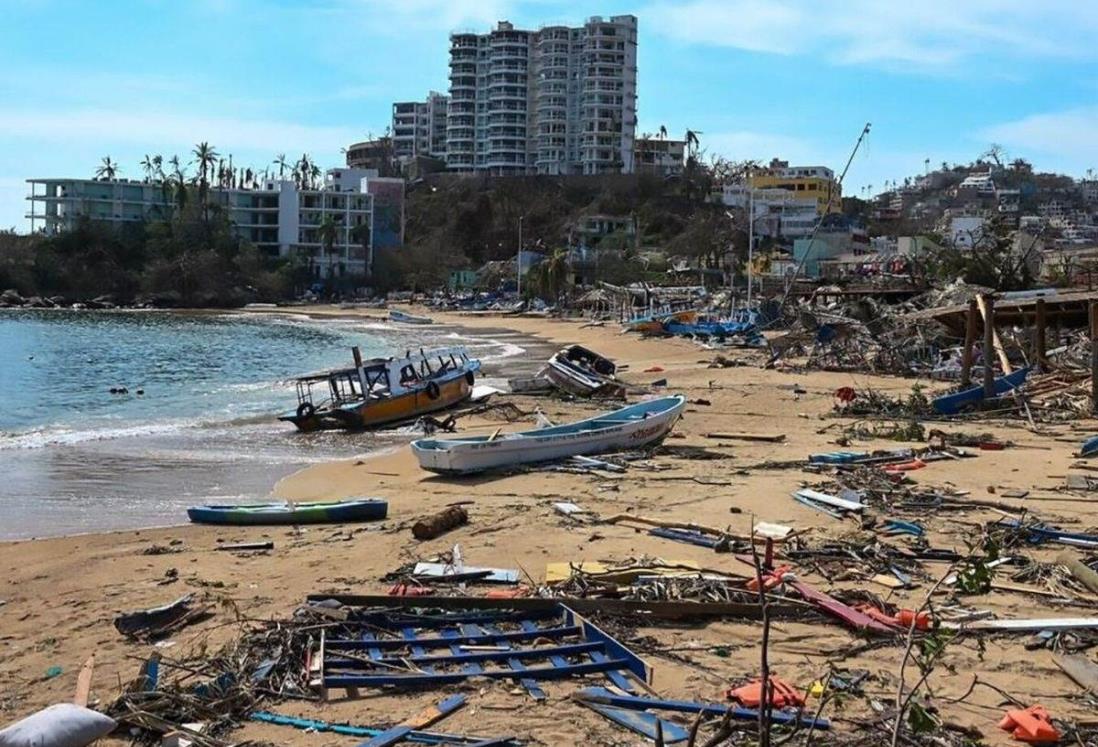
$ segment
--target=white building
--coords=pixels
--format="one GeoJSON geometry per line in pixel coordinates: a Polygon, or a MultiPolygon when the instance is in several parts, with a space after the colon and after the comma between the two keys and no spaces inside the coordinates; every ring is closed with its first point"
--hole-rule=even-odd
{"type": "MultiPolygon", "coordinates": [[[[328,170],[321,188],[303,189],[290,180],[271,179],[256,189],[211,187],[209,201],[225,211],[237,235],[270,256],[286,256],[296,251],[308,257],[317,277],[327,277],[329,265],[337,274],[364,274],[372,258],[374,198],[368,189],[376,170],[344,168],[328,170]],[[339,229],[331,256],[325,252],[318,232],[322,221],[330,214],[339,229]]],[[[31,229],[51,235],[73,229],[82,218],[117,226],[170,218],[174,208],[171,190],[160,183],[133,180],[61,179],[28,179],[31,229]]]]}
{"type": "Polygon", "coordinates": [[[780,188],[761,188],[751,189],[746,183],[729,183],[722,186],[721,199],[724,205],[746,209],[752,204],[753,233],[758,237],[777,236],[793,239],[810,236],[819,219],[817,198],[798,197],[796,192],[780,188]]]}
{"type": "Polygon", "coordinates": [[[450,99],[446,156],[449,168],[459,171],[484,171],[495,175],[632,173],[636,111],[637,20],[635,16],[592,17],[581,27],[547,26],[537,31],[521,30],[504,21],[488,34],[456,33],[451,36],[450,65],[450,99]]]}
{"type": "Polygon", "coordinates": [[[677,176],[683,173],[685,166],[686,141],[654,137],[642,137],[636,139],[634,146],[634,169],[636,173],[647,173],[662,176],[677,176]]]}
{"type": "Polygon", "coordinates": [[[446,145],[449,97],[431,90],[425,102],[398,102],[393,104],[391,129],[392,135],[393,159],[406,161],[418,156],[444,158],[446,154],[446,145]]]}
{"type": "Polygon", "coordinates": [[[980,241],[983,235],[985,220],[983,216],[977,215],[962,215],[951,216],[949,226],[949,236],[954,246],[962,248],[970,248],[980,241]]]}
{"type": "Polygon", "coordinates": [[[973,190],[979,194],[988,195],[994,195],[996,191],[995,184],[990,172],[982,174],[972,174],[966,177],[958,186],[958,190],[973,190]]]}

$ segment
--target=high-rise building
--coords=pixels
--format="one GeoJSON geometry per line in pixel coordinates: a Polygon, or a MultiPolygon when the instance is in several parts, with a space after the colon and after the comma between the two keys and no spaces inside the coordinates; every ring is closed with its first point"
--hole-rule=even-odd
{"type": "Polygon", "coordinates": [[[458,33],[451,35],[450,66],[450,104],[448,112],[446,158],[449,168],[458,171],[484,171],[494,175],[632,173],[636,119],[637,17],[626,15],[607,18],[592,17],[581,27],[547,26],[537,31],[522,30],[505,21],[486,34],[458,33]]]}
{"type": "Polygon", "coordinates": [[[391,132],[394,159],[407,161],[418,156],[441,158],[445,157],[449,96],[431,90],[426,101],[412,102],[398,102],[393,104],[391,132]]]}
{"type": "MultiPolygon", "coordinates": [[[[252,187],[229,188],[211,185],[208,200],[225,211],[236,235],[270,256],[287,256],[295,252],[308,257],[317,277],[327,277],[329,266],[335,275],[365,273],[372,259],[372,248],[392,245],[392,227],[375,223],[375,206],[385,206],[385,215],[403,216],[403,180],[378,178],[376,169],[335,168],[327,171],[322,183],[305,185],[273,177],[252,187]],[[319,229],[326,217],[331,217],[338,229],[332,253],[325,252],[319,229]],[[399,182],[399,203],[390,183],[399,182]]],[[[85,219],[116,226],[168,219],[174,210],[173,191],[162,182],[115,179],[46,178],[28,179],[31,229],[52,235],[71,230],[85,219]]]]}

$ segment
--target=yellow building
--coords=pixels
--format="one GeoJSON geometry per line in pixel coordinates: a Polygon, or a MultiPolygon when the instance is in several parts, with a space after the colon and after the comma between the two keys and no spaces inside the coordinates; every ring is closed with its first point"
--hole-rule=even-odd
{"type": "Polygon", "coordinates": [[[754,189],[780,189],[793,192],[797,200],[815,200],[818,215],[841,212],[841,185],[836,181],[834,173],[830,168],[819,166],[797,167],[789,167],[788,162],[773,160],[770,166],[752,174],[750,178],[750,186],[754,189]]]}

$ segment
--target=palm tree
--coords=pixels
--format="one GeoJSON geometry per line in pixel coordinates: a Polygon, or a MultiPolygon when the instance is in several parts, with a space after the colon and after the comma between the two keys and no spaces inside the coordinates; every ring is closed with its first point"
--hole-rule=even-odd
{"type": "Polygon", "coordinates": [[[665,140],[668,134],[667,129],[665,125],[660,125],[659,132],[659,136],[660,140],[665,140]]]}
{"type": "Polygon", "coordinates": [[[279,153],[272,163],[279,166],[279,175],[280,181],[284,176],[285,169],[290,165],[286,159],[286,155],[279,153]]]}
{"type": "Polygon", "coordinates": [[[310,170],[309,174],[310,178],[310,188],[312,188],[320,183],[321,170],[319,166],[314,163],[310,164],[310,170]]]}
{"type": "Polygon", "coordinates": [[[121,170],[117,163],[112,161],[109,155],[102,159],[101,165],[97,168],[95,174],[96,178],[111,181],[115,179],[117,175],[121,170]]]}
{"type": "Polygon", "coordinates": [[[150,155],[146,154],[139,164],[145,173],[145,182],[151,181],[156,169],[153,159],[150,155]]]}
{"type": "Polygon", "coordinates": [[[323,252],[328,258],[328,275],[331,279],[334,273],[335,255],[335,242],[338,237],[339,227],[331,214],[325,214],[318,226],[317,233],[323,248],[323,252]]]}
{"type": "Polygon", "coordinates": [[[571,267],[568,259],[569,255],[567,249],[559,249],[526,274],[530,277],[530,286],[536,289],[538,294],[547,300],[556,303],[571,280],[571,267]]]}
{"type": "Polygon", "coordinates": [[[372,278],[373,250],[371,239],[371,232],[369,223],[362,223],[353,227],[350,233],[350,237],[361,245],[365,262],[365,272],[367,279],[372,278]]]}
{"type": "Polygon", "coordinates": [[[213,173],[213,168],[219,156],[214,147],[210,146],[208,142],[204,141],[195,146],[193,153],[197,165],[199,169],[199,183],[203,191],[208,184],[207,177],[213,173]]]}
{"type": "Polygon", "coordinates": [[[700,144],[698,136],[703,133],[687,129],[685,135],[685,137],[687,148],[691,158],[695,157],[700,144]]]}

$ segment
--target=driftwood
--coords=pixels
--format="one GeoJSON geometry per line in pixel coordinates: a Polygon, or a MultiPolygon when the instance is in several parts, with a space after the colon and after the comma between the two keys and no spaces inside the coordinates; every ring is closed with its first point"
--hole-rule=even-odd
{"type": "Polygon", "coordinates": [[[460,506],[453,506],[437,513],[419,520],[412,527],[413,536],[419,540],[433,539],[451,530],[468,522],[468,513],[460,506]]]}

